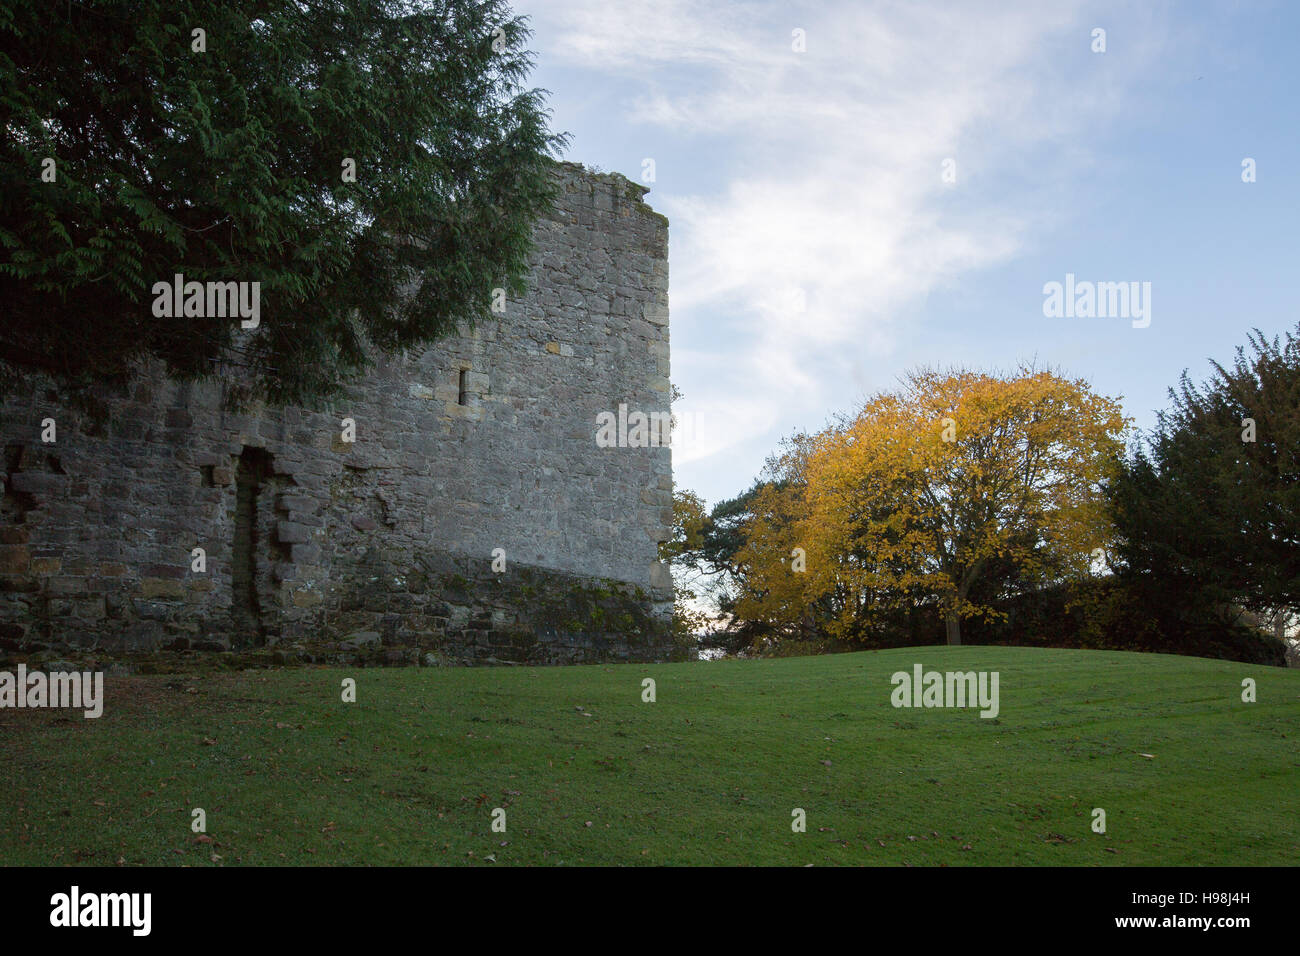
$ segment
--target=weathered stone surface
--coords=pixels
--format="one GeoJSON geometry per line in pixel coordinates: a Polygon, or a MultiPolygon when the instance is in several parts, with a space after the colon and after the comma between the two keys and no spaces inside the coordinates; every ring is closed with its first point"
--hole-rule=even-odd
{"type": "Polygon", "coordinates": [[[320,606],[324,600],[322,596],[319,592],[309,589],[304,588],[293,592],[293,602],[294,606],[304,608],[312,608],[320,606]]]}
{"type": "Polygon", "coordinates": [[[311,513],[319,507],[319,503],[308,497],[300,495],[279,495],[278,504],[281,509],[292,514],[303,512],[311,513]]]}
{"type": "Polygon", "coordinates": [[[148,599],[163,599],[182,600],[185,595],[185,589],[182,581],[166,578],[145,578],[140,581],[139,593],[141,597],[148,599]]]}
{"type": "Polygon", "coordinates": [[[234,413],[223,407],[226,380],[180,385],[147,368],[124,396],[107,396],[108,424],[98,425],[38,376],[0,406],[0,624],[8,642],[89,643],[137,653],[172,645],[240,651],[291,639],[311,648],[336,647],[346,634],[374,633],[382,643],[347,650],[373,664],[395,649],[403,661],[449,663],[667,658],[663,573],[654,568],[670,510],[671,454],[669,448],[597,448],[596,417],[623,404],[647,414],[668,412],[667,225],[642,201],[643,187],[562,163],[556,211],[538,223],[528,292],[507,302],[505,314],[421,352],[384,359],[343,398],[317,408],[253,406],[234,413]],[[35,437],[45,416],[59,420],[59,444],[46,447],[35,437]],[[197,575],[188,566],[195,546],[206,551],[206,572],[197,575]],[[356,442],[341,441],[343,418],[356,424],[356,442]],[[492,571],[494,549],[504,550],[507,571],[492,571]]]}
{"type": "Polygon", "coordinates": [[[350,650],[357,650],[374,647],[378,647],[381,643],[381,635],[377,632],[358,632],[347,635],[339,644],[344,648],[350,650]]]}
{"type": "Polygon", "coordinates": [[[310,529],[301,524],[288,521],[279,521],[277,528],[277,540],[282,543],[291,544],[308,544],[311,539],[310,529]]]}
{"type": "Polygon", "coordinates": [[[0,546],[0,574],[20,574],[28,571],[31,560],[30,552],[26,546],[0,546]]]}
{"type": "Polygon", "coordinates": [[[43,496],[57,494],[65,488],[67,481],[66,476],[37,472],[30,472],[20,471],[7,475],[7,487],[11,492],[43,496]]]}

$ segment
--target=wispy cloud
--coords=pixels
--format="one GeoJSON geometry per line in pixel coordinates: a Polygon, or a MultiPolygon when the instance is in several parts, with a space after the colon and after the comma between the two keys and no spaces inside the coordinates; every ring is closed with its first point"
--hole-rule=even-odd
{"type": "Polygon", "coordinates": [[[551,42],[544,55],[621,83],[623,118],[690,152],[690,143],[725,144],[702,152],[726,157],[719,188],[696,192],[662,166],[651,200],[671,221],[674,378],[684,384],[697,438],[674,456],[679,467],[761,439],[770,446],[774,426],[842,407],[865,359],[889,353],[901,336],[908,308],[932,291],[1016,256],[1066,201],[1059,186],[1090,159],[1079,130],[1107,115],[1132,77],[1114,63],[1097,83],[1083,85],[1058,63],[1062,47],[1086,53],[1091,26],[1072,3],[828,4],[666,2],[627,4],[596,0],[548,1],[536,14],[551,42]],[[806,31],[806,53],[792,51],[792,30],[806,31]],[[956,184],[941,181],[942,163],[955,162],[956,184]]]}

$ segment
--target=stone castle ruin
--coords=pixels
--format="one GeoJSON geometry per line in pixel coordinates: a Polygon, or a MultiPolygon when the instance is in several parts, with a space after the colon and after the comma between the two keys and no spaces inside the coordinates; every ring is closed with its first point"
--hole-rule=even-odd
{"type": "Polygon", "coordinates": [[[667,221],[644,204],[642,186],[567,163],[556,166],[562,189],[552,214],[538,223],[528,292],[495,321],[439,342],[421,354],[384,360],[343,397],[317,409],[256,405],[240,413],[223,410],[223,383],[183,384],[141,374],[125,393],[104,391],[107,415],[93,415],[63,401],[55,384],[38,378],[0,403],[0,658],[81,655],[125,656],[177,650],[224,651],[289,660],[344,660],[396,664],[658,660],[675,656],[669,632],[673,583],[656,553],[671,528],[671,451],[659,444],[596,442],[598,422],[627,409],[665,417],[669,408],[667,221]]]}

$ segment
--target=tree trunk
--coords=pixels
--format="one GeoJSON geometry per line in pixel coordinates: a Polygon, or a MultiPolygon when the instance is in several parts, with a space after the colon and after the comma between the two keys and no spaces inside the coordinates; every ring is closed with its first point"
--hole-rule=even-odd
{"type": "Polygon", "coordinates": [[[947,645],[952,646],[957,646],[961,645],[961,637],[960,618],[955,610],[948,610],[946,617],[947,645]]]}

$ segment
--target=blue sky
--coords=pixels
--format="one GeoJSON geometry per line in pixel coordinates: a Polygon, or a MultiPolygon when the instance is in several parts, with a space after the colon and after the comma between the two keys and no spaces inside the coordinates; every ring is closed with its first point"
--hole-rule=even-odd
{"type": "Polygon", "coordinates": [[[516,0],[515,9],[531,17],[538,62],[531,84],[549,89],[554,128],[573,134],[566,158],[642,180],[645,158],[656,166],[647,202],[670,218],[670,295],[673,380],[687,397],[674,408],[684,421],[674,454],[675,480],[713,503],[747,488],[784,434],[821,426],[920,363],[1006,370],[1025,359],[1052,366],[1121,401],[1138,427],[1149,427],[1184,367],[1203,379],[1211,356],[1226,361],[1254,326],[1272,337],[1300,323],[1294,283],[1300,276],[1300,3],[802,3],[587,0],[516,0]],[[1069,273],[1081,280],[1151,282],[1151,326],[1139,329],[1123,318],[1045,318],[1043,286],[1069,273]],[[1256,163],[1256,182],[1241,181],[1245,158],[1256,163]],[[1093,52],[1095,28],[1105,29],[1106,52],[1093,52]],[[795,29],[804,30],[805,52],[792,50],[795,29]],[[943,163],[951,158],[956,182],[943,182],[943,163]]]}

